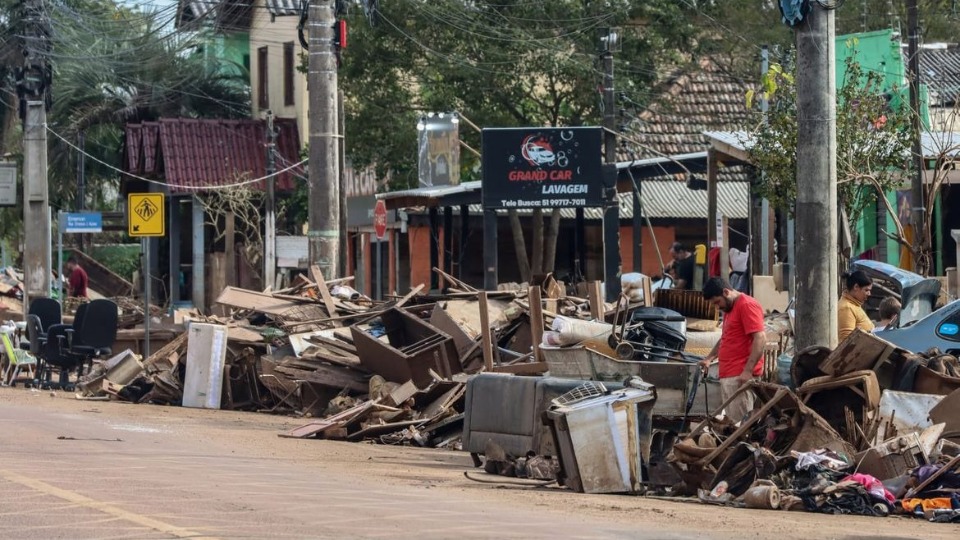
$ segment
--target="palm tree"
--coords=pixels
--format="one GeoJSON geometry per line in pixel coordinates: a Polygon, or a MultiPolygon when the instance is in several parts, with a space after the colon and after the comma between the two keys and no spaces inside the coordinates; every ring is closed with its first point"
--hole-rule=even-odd
{"type": "MultiPolygon", "coordinates": [[[[250,102],[248,79],[245,75],[229,75],[209,64],[197,51],[205,36],[201,33],[185,34],[173,31],[171,21],[175,7],[143,12],[132,10],[110,0],[93,0],[89,2],[66,1],[50,10],[54,68],[53,105],[50,115],[50,128],[67,140],[76,141],[79,133],[85,133],[85,151],[115,166],[120,164],[119,148],[125,124],[155,120],[162,117],[197,117],[240,118],[249,116],[250,102]]],[[[75,152],[62,140],[52,136],[50,154],[51,205],[73,200],[75,193],[75,152]]],[[[117,174],[107,167],[94,163],[88,169],[88,184],[94,194],[105,184],[117,184],[117,174]]]]}

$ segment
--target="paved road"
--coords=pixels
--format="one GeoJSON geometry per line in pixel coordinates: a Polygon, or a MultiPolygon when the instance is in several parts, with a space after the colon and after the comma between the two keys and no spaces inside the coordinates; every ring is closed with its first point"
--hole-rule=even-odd
{"type": "Polygon", "coordinates": [[[283,538],[495,538],[767,539],[789,540],[941,538],[960,539],[960,526],[933,524],[907,518],[886,519],[785,512],[761,512],[635,497],[584,495],[561,489],[502,489],[465,480],[462,474],[471,461],[465,453],[311,440],[279,439],[276,433],[304,423],[299,419],[258,414],[80,401],[61,394],[52,400],[47,393],[0,387],[0,538],[24,539],[283,538]]]}
{"type": "MultiPolygon", "coordinates": [[[[468,497],[452,498],[426,484],[408,486],[356,480],[356,476],[316,471],[288,461],[250,458],[216,441],[205,440],[167,421],[125,423],[88,409],[88,414],[45,410],[22,405],[0,403],[0,537],[32,539],[51,538],[139,539],[144,538],[390,538],[415,535],[422,538],[477,537],[548,537],[562,531],[564,538],[641,537],[634,528],[542,509],[535,511],[468,497]]],[[[687,535],[651,533],[648,538],[683,538],[687,535]]],[[[78,403],[78,410],[90,405],[78,403]]]]}

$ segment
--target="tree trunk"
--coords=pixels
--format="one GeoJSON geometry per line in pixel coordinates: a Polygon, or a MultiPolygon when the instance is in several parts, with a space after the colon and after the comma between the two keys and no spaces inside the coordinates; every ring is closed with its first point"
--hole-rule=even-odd
{"type": "Polygon", "coordinates": [[[521,276],[522,281],[530,282],[530,265],[525,243],[524,234],[519,216],[516,210],[509,210],[508,212],[516,253],[518,266],[521,276]]]}
{"type": "Polygon", "coordinates": [[[532,220],[532,246],[531,250],[532,258],[531,266],[530,270],[532,275],[539,275],[544,273],[544,232],[543,211],[539,208],[533,209],[532,220]]]}
{"type": "Polygon", "coordinates": [[[556,251],[559,228],[561,220],[561,210],[555,207],[551,212],[549,224],[545,236],[543,269],[544,273],[555,272],[555,267],[556,251]]]}

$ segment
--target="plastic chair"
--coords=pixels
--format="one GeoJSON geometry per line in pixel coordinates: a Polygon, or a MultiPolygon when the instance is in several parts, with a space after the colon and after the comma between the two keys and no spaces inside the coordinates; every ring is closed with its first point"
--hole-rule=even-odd
{"type": "Polygon", "coordinates": [[[8,333],[4,332],[0,334],[0,342],[2,340],[3,350],[7,359],[6,365],[0,378],[0,383],[5,386],[15,385],[18,377],[22,369],[26,367],[29,373],[29,380],[33,380],[35,375],[34,372],[37,366],[37,358],[26,351],[16,349],[13,344],[8,333]]]}

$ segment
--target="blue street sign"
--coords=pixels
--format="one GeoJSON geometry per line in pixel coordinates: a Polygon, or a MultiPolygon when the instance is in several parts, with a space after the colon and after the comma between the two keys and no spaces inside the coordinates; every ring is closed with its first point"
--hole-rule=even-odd
{"type": "Polygon", "coordinates": [[[84,213],[68,213],[64,214],[66,221],[64,227],[64,233],[98,233],[102,232],[102,213],[86,212],[84,213]]]}

